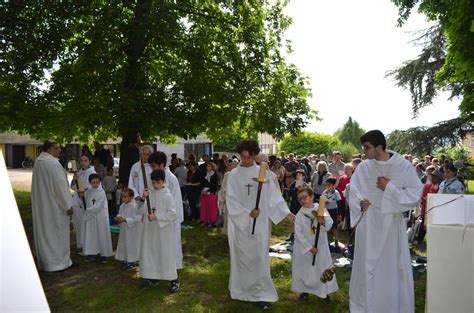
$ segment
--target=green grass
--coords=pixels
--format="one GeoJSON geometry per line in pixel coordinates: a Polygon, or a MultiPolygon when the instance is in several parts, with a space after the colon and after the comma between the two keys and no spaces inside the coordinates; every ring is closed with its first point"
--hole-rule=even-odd
{"type": "MultiPolygon", "coordinates": [[[[71,253],[75,267],[63,272],[50,273],[40,272],[40,277],[52,312],[243,312],[247,313],[260,312],[254,304],[230,299],[228,288],[229,258],[227,239],[218,228],[197,227],[182,233],[183,240],[184,268],[178,272],[182,287],[179,293],[172,295],[167,294],[168,282],[160,281],[158,286],[152,286],[145,289],[138,288],[140,282],[137,272],[121,270],[119,261],[110,260],[108,264],[88,263],[76,253],[74,232],[71,232],[71,253]]],[[[348,296],[350,269],[339,269],[336,274],[340,290],[331,297],[331,303],[327,304],[312,295],[308,304],[297,304],[298,295],[291,291],[291,261],[271,258],[271,272],[280,300],[272,306],[272,312],[348,312],[348,296]]],[[[15,194],[30,244],[32,243],[32,230],[30,192],[23,190],[14,190],[15,194]]],[[[424,312],[426,273],[415,282],[416,304],[416,312],[424,312]]],[[[290,225],[286,221],[272,228],[272,242],[284,240],[289,235],[290,225]]],[[[413,253],[424,254],[425,246],[423,244],[412,248],[413,253]]],[[[114,248],[118,239],[118,234],[112,234],[114,248]]]]}

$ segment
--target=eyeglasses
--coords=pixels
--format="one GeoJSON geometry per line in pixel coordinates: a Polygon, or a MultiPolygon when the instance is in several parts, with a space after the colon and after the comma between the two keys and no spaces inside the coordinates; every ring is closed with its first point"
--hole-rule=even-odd
{"type": "Polygon", "coordinates": [[[367,151],[373,148],[376,148],[373,146],[369,146],[363,145],[362,147],[364,151],[367,151]]]}
{"type": "Polygon", "coordinates": [[[305,196],[298,197],[298,200],[299,202],[304,201],[310,196],[308,195],[303,195],[305,196]]]}

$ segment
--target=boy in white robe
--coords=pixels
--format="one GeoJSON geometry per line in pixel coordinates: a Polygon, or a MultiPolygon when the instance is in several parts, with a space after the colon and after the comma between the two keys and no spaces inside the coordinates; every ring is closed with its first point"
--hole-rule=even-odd
{"type": "Polygon", "coordinates": [[[85,223],[84,230],[84,245],[83,252],[87,257],[86,261],[92,262],[95,261],[97,255],[100,254],[102,264],[103,263],[107,263],[107,258],[112,256],[112,246],[107,200],[105,192],[101,186],[100,179],[97,174],[91,174],[88,179],[92,187],[85,193],[86,205],[87,209],[84,213],[84,219],[85,223]]]}
{"type": "Polygon", "coordinates": [[[338,286],[335,274],[332,280],[325,283],[321,283],[320,279],[324,271],[333,265],[328,243],[328,238],[327,233],[333,225],[333,220],[325,208],[324,211],[324,216],[317,216],[317,206],[314,202],[314,193],[312,189],[308,187],[304,187],[298,190],[297,196],[300,203],[301,207],[296,216],[295,225],[295,241],[292,256],[292,290],[296,292],[301,293],[298,301],[302,303],[307,301],[310,293],[329,301],[329,294],[338,290],[338,286]],[[318,246],[314,247],[317,223],[321,224],[318,242],[318,246]],[[314,267],[312,264],[314,255],[316,255],[314,267]]]}
{"type": "Polygon", "coordinates": [[[253,160],[260,150],[256,141],[252,140],[245,140],[239,145],[237,150],[241,157],[241,166],[231,171],[228,177],[226,195],[226,202],[229,215],[228,226],[228,236],[231,266],[229,284],[231,298],[244,301],[256,302],[260,308],[265,310],[270,308],[270,302],[276,302],[278,297],[271,278],[269,260],[269,218],[276,224],[286,217],[294,223],[294,217],[276,186],[272,181],[272,177],[266,172],[266,182],[262,185],[259,209],[255,208],[258,184],[254,179],[258,177],[260,169],[253,160]],[[253,219],[256,218],[255,232],[252,234],[253,219]]]}
{"type": "Polygon", "coordinates": [[[147,209],[142,202],[140,203],[143,215],[146,213],[143,224],[143,232],[141,241],[139,271],[140,275],[143,279],[141,286],[145,287],[152,284],[155,284],[157,280],[167,280],[171,282],[168,293],[176,293],[179,289],[179,282],[176,268],[175,239],[175,235],[174,226],[176,218],[176,213],[174,201],[168,188],[164,187],[165,175],[164,171],[159,170],[152,172],[151,177],[153,189],[144,192],[144,198],[149,197],[151,209],[148,214],[147,209]]]}
{"type": "Polygon", "coordinates": [[[120,225],[120,232],[116,252],[115,259],[119,260],[124,262],[124,269],[130,269],[138,263],[140,250],[139,241],[138,237],[141,236],[140,229],[138,225],[142,221],[143,214],[139,211],[138,206],[134,199],[134,195],[133,190],[127,188],[123,190],[121,195],[122,199],[122,203],[120,207],[118,215],[115,217],[115,221],[120,225]]]}
{"type": "Polygon", "coordinates": [[[356,227],[354,260],[351,276],[349,295],[351,312],[370,312],[405,313],[414,312],[414,293],[413,276],[407,234],[407,228],[403,216],[403,212],[414,208],[420,200],[423,186],[412,164],[393,151],[386,150],[386,141],[382,132],[373,129],[362,136],[361,141],[363,148],[368,159],[358,165],[351,179],[349,202],[351,213],[351,226],[356,227]]]}
{"type": "Polygon", "coordinates": [[[184,221],[184,215],[182,197],[180,185],[178,180],[176,176],[170,171],[169,167],[166,166],[167,162],[167,157],[165,153],[161,151],[156,151],[150,155],[148,162],[153,170],[161,170],[165,172],[165,183],[171,194],[174,200],[175,207],[176,213],[176,218],[174,227],[175,235],[175,239],[176,267],[178,270],[183,268],[183,256],[182,252],[181,231],[181,225],[184,221]]]}
{"type": "MultiPolygon", "coordinates": [[[[87,154],[83,154],[80,158],[80,167],[79,171],[75,174],[71,183],[71,187],[75,192],[73,196],[73,223],[76,235],[76,247],[81,251],[83,247],[84,235],[84,210],[85,212],[84,202],[78,190],[78,179],[81,179],[84,184],[85,191],[89,190],[91,187],[89,180],[89,175],[97,173],[92,165],[91,167],[91,156],[87,154]]],[[[80,255],[83,255],[83,252],[79,252],[80,255]]]]}

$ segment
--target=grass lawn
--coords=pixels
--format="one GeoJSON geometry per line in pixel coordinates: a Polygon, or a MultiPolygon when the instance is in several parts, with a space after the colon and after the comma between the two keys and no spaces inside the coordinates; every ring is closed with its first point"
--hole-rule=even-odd
{"type": "MultiPolygon", "coordinates": [[[[182,236],[184,260],[184,268],[178,272],[181,283],[181,289],[179,293],[172,295],[167,294],[168,282],[162,281],[156,286],[140,289],[139,285],[140,281],[136,271],[128,271],[122,270],[118,261],[110,260],[108,264],[88,263],[76,253],[74,232],[71,232],[71,251],[73,262],[77,265],[63,272],[50,273],[40,272],[40,277],[52,312],[247,312],[261,312],[254,304],[229,299],[228,282],[230,265],[227,238],[222,234],[220,229],[195,226],[194,229],[183,231],[182,236]]],[[[271,258],[271,272],[280,300],[272,306],[272,312],[348,312],[348,293],[350,274],[350,268],[338,269],[336,274],[340,290],[331,297],[331,303],[327,304],[311,295],[309,303],[297,304],[298,295],[291,291],[291,261],[271,258]]],[[[29,242],[32,243],[32,228],[30,190],[14,190],[29,242]]],[[[416,312],[424,312],[426,272],[415,281],[416,312]]],[[[272,228],[272,241],[277,242],[285,239],[289,235],[290,224],[286,221],[272,228]]],[[[426,247],[422,244],[412,248],[412,253],[424,256],[426,247]]],[[[118,234],[112,234],[113,246],[117,246],[118,234]]]]}

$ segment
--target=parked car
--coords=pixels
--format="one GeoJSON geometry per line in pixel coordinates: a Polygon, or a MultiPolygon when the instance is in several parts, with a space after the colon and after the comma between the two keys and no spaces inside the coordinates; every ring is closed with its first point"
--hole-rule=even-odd
{"type": "Polygon", "coordinates": [[[120,158],[115,158],[114,156],[113,160],[114,158],[114,167],[113,165],[114,175],[115,177],[119,177],[119,170],[120,158]]]}

